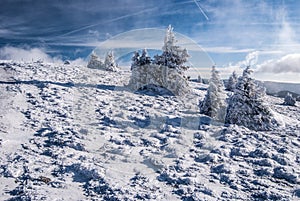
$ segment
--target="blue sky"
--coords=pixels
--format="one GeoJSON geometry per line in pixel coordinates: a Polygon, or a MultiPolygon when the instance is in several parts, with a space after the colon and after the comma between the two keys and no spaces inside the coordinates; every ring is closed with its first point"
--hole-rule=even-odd
{"type": "Polygon", "coordinates": [[[294,0],[202,0],[195,1],[191,0],[158,0],[153,1],[129,0],[61,0],[45,0],[41,1],[35,0],[1,0],[0,15],[0,59],[16,56],[22,51],[22,57],[28,51],[41,53],[50,58],[54,57],[64,59],[86,58],[92,50],[102,42],[115,36],[134,29],[153,28],[164,29],[171,23],[175,31],[188,37],[195,41],[205,50],[219,67],[230,70],[237,69],[251,61],[257,70],[257,77],[263,79],[286,81],[300,82],[300,46],[299,42],[300,28],[300,1],[294,0]]]}

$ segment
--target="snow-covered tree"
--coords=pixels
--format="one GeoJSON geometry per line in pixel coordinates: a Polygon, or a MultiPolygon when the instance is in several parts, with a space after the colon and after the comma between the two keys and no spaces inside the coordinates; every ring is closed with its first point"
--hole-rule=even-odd
{"type": "Polygon", "coordinates": [[[243,75],[239,78],[234,91],[234,94],[230,97],[225,120],[225,123],[230,124],[235,124],[247,127],[247,128],[255,130],[270,130],[275,127],[279,125],[278,121],[275,119],[274,114],[270,108],[264,103],[265,90],[258,86],[250,76],[251,72],[252,72],[249,66],[243,71],[243,75]]]}
{"type": "Polygon", "coordinates": [[[178,41],[175,39],[175,35],[173,31],[173,27],[170,25],[169,25],[166,31],[166,32],[164,40],[164,45],[162,49],[165,52],[172,52],[173,50],[178,48],[178,46],[175,46],[175,43],[178,41]]]}
{"type": "Polygon", "coordinates": [[[189,56],[186,49],[182,49],[174,44],[176,43],[174,32],[173,34],[173,29],[170,25],[166,32],[162,55],[156,55],[153,61],[148,55],[146,49],[142,51],[141,55],[137,52],[135,52],[132,58],[132,63],[131,67],[132,73],[130,78],[129,85],[131,89],[136,90],[140,89],[146,86],[152,85],[165,88],[170,91],[175,95],[183,95],[191,91],[186,77],[183,72],[189,68],[183,64],[185,64],[189,56]]]}
{"type": "Polygon", "coordinates": [[[167,29],[164,41],[164,45],[162,48],[163,52],[162,55],[156,55],[154,58],[154,64],[166,66],[171,68],[175,68],[179,70],[179,72],[187,70],[189,67],[185,65],[184,65],[188,60],[189,55],[188,54],[187,50],[180,47],[176,45],[177,39],[176,41],[175,36],[173,30],[173,28],[170,24],[167,29]]]}
{"type": "Polygon", "coordinates": [[[118,69],[116,64],[115,61],[113,53],[113,51],[109,51],[106,56],[104,64],[105,66],[105,70],[112,71],[117,71],[118,69]]]}
{"type": "Polygon", "coordinates": [[[229,78],[227,83],[226,86],[226,90],[230,91],[234,91],[236,83],[237,83],[237,79],[238,79],[235,71],[234,71],[229,78]]]}
{"type": "Polygon", "coordinates": [[[132,69],[139,66],[140,55],[138,51],[135,51],[131,59],[132,63],[131,64],[131,70],[134,70],[132,69]]]}
{"type": "Polygon", "coordinates": [[[292,94],[288,93],[287,94],[284,99],[284,104],[283,102],[284,105],[295,106],[296,102],[296,98],[293,97],[292,94]]]}
{"type": "Polygon", "coordinates": [[[209,116],[216,120],[220,121],[224,121],[226,109],[226,101],[225,103],[226,96],[224,91],[224,87],[223,82],[220,77],[218,72],[215,67],[216,66],[212,66],[211,77],[209,82],[209,86],[207,90],[207,93],[204,99],[205,100],[200,101],[199,105],[201,114],[204,114],[209,116]]]}
{"type": "Polygon", "coordinates": [[[148,53],[146,49],[143,49],[142,54],[139,59],[139,65],[146,65],[151,63],[151,58],[152,57],[148,56],[148,53]]]}
{"type": "Polygon", "coordinates": [[[131,66],[131,70],[136,67],[137,67],[145,65],[151,64],[151,58],[152,57],[148,56],[148,53],[146,49],[143,49],[142,52],[141,56],[138,51],[135,51],[133,57],[131,58],[132,62],[131,66]]]}
{"type": "Polygon", "coordinates": [[[198,75],[197,80],[198,83],[202,83],[202,80],[201,75],[198,75]]]}
{"type": "Polygon", "coordinates": [[[93,51],[91,54],[90,59],[87,66],[89,68],[95,69],[99,69],[103,68],[104,64],[96,53],[93,51]]]}

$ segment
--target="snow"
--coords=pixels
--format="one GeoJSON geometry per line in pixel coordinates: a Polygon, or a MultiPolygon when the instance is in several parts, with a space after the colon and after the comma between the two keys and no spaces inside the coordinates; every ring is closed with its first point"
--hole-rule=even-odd
{"type": "Polygon", "coordinates": [[[300,140],[300,106],[282,106],[283,99],[266,95],[266,101],[271,109],[284,120],[285,126],[279,127],[271,131],[256,131],[240,126],[217,123],[207,116],[199,113],[198,102],[205,97],[207,85],[195,82],[189,82],[191,91],[183,96],[149,93],[145,91],[133,91],[127,88],[130,78],[130,72],[123,70],[113,72],[72,65],[63,65],[47,63],[21,63],[10,61],[3,61],[0,65],[0,190],[1,199],[6,200],[189,200],[297,200],[300,196],[300,140]]]}

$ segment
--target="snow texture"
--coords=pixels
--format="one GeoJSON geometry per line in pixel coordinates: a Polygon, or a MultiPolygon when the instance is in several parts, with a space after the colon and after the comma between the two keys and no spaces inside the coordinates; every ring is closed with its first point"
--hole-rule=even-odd
{"type": "Polygon", "coordinates": [[[42,63],[21,63],[10,61],[0,61],[0,196],[1,200],[121,200],[276,200],[299,200],[300,196],[300,122],[300,107],[289,107],[282,105],[282,98],[266,96],[265,100],[271,109],[282,116],[286,123],[285,127],[278,127],[271,131],[257,131],[236,125],[211,124],[212,119],[205,115],[199,114],[198,101],[205,96],[207,85],[190,81],[191,92],[184,96],[156,95],[149,95],[143,92],[133,93],[126,88],[131,74],[127,71],[111,72],[79,66],[42,63]]]}

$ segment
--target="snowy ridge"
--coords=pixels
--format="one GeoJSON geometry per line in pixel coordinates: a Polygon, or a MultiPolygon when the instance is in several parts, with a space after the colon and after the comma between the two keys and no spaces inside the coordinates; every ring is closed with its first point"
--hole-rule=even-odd
{"type": "Polygon", "coordinates": [[[130,73],[125,71],[113,72],[97,70],[79,66],[33,63],[1,62],[0,67],[0,148],[1,161],[0,166],[0,196],[2,200],[212,200],[294,200],[300,199],[300,106],[282,106],[283,99],[267,96],[268,104],[285,121],[285,126],[272,131],[259,132],[233,125],[224,128],[222,123],[216,122],[207,116],[199,114],[198,102],[205,94],[207,85],[191,82],[192,92],[182,97],[152,94],[141,91],[131,91],[126,86],[130,78],[130,73]]]}

